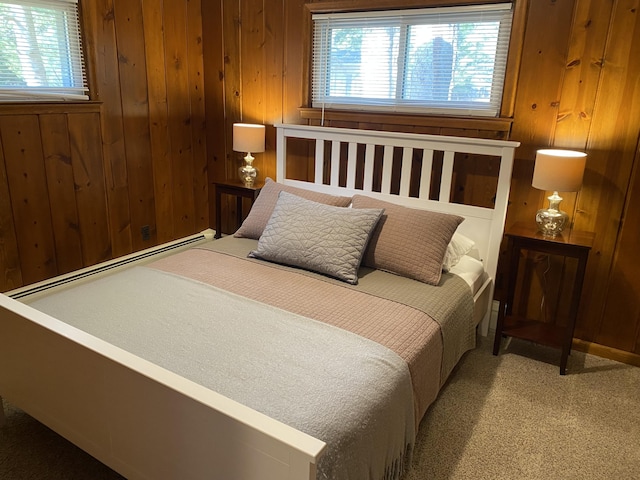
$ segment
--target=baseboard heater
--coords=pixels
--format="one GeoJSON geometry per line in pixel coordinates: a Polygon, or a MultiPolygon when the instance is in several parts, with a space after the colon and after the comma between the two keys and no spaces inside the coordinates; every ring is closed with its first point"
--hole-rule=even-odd
{"type": "Polygon", "coordinates": [[[104,272],[163,253],[190,245],[194,243],[213,238],[213,230],[206,230],[201,233],[163,244],[108,261],[67,274],[14,290],[6,293],[7,296],[17,300],[35,294],[90,276],[104,272]]]}

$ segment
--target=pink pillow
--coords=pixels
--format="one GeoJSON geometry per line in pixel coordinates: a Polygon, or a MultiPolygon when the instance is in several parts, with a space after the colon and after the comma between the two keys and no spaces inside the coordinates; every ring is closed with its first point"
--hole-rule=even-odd
{"type": "Polygon", "coordinates": [[[272,214],[278,199],[279,191],[285,191],[303,198],[323,204],[341,207],[347,207],[351,202],[351,197],[336,196],[284,185],[274,181],[270,178],[266,178],[265,183],[253,205],[248,215],[238,230],[234,234],[235,237],[243,237],[255,239],[259,239],[263,232],[272,214]]]}
{"type": "Polygon", "coordinates": [[[385,211],[373,233],[364,256],[363,265],[397,274],[437,286],[441,277],[444,257],[449,243],[458,226],[465,218],[459,216],[406,207],[361,195],[354,195],[352,202],[353,208],[383,208],[385,211]]]}

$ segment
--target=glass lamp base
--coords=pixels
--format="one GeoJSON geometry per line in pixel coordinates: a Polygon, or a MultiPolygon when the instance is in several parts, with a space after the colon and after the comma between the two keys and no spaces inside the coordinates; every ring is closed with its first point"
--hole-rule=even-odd
{"type": "Polygon", "coordinates": [[[548,208],[550,209],[544,209],[538,210],[535,218],[540,232],[545,236],[554,237],[560,234],[568,223],[568,215],[564,212],[559,210],[548,208]]]}
{"type": "Polygon", "coordinates": [[[257,170],[252,164],[254,159],[250,153],[244,158],[245,164],[239,168],[239,176],[241,181],[247,186],[253,186],[257,177],[257,170]]]}
{"type": "Polygon", "coordinates": [[[244,166],[239,169],[239,175],[242,182],[247,186],[253,186],[255,182],[257,176],[257,172],[255,168],[251,167],[244,166]]]}

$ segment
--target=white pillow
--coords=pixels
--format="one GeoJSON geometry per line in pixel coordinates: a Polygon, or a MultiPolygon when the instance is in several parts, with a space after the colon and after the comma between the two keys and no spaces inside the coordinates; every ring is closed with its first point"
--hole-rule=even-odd
{"type": "Polygon", "coordinates": [[[450,268],[456,265],[464,255],[468,254],[475,246],[475,242],[467,237],[455,231],[447,247],[443,262],[443,271],[448,272],[450,268]]]}

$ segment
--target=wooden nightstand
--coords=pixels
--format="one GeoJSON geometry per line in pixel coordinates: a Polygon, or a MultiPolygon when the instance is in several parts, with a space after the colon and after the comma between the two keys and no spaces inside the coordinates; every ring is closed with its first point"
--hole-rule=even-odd
{"type": "Polygon", "coordinates": [[[214,183],[216,195],[216,225],[214,238],[221,238],[222,235],[221,230],[222,225],[221,210],[221,197],[223,194],[235,196],[236,198],[236,216],[237,228],[241,225],[243,220],[242,203],[242,198],[250,198],[252,205],[259,193],[264,183],[257,183],[252,186],[247,186],[239,182],[237,183],[214,183]]]}
{"type": "Polygon", "coordinates": [[[593,244],[594,234],[590,232],[569,231],[553,238],[543,236],[533,223],[517,223],[505,233],[508,240],[506,277],[507,283],[503,291],[498,314],[493,353],[495,356],[499,353],[502,337],[507,336],[527,340],[561,349],[560,374],[565,375],[567,362],[571,349],[574,329],[578,311],[588,256],[593,244]],[[513,314],[514,295],[518,274],[520,254],[521,250],[533,251],[555,256],[571,257],[577,259],[577,268],[570,300],[568,320],[564,326],[532,320],[513,314]]]}

